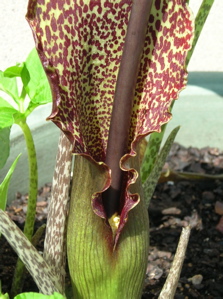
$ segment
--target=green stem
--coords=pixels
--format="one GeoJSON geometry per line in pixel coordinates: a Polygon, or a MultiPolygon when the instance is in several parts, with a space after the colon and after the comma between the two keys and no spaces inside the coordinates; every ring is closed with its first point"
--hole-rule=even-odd
{"type": "MultiPolygon", "coordinates": [[[[37,161],[36,152],[34,143],[32,135],[30,129],[27,124],[25,120],[22,120],[17,123],[21,128],[23,132],[26,143],[27,151],[28,155],[29,173],[29,197],[28,202],[26,219],[24,229],[24,233],[29,240],[31,240],[33,235],[35,219],[36,209],[36,201],[38,189],[38,182],[37,161]]],[[[23,263],[18,259],[15,270],[14,275],[11,291],[11,296],[13,299],[15,295],[19,293],[22,288],[22,282],[23,280],[25,267],[23,263]]]]}
{"type": "Polygon", "coordinates": [[[36,152],[34,143],[32,135],[30,129],[27,124],[26,122],[20,122],[19,124],[23,132],[26,143],[28,155],[29,171],[29,195],[27,211],[26,220],[24,229],[24,233],[27,237],[30,241],[31,239],[33,234],[35,218],[36,210],[36,201],[38,189],[38,180],[37,161],[36,152]]]}
{"type": "Polygon", "coordinates": [[[25,87],[23,86],[20,97],[18,103],[19,111],[22,113],[24,113],[24,101],[27,93],[25,87]]]}

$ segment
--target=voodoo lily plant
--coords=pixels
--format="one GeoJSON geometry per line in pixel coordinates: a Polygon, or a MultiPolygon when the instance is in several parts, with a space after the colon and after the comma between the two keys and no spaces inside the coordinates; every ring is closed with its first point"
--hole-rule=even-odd
{"type": "Polygon", "coordinates": [[[185,68],[185,60],[192,43],[193,31],[193,20],[186,0],[93,0],[29,0],[27,19],[32,29],[38,53],[50,83],[53,100],[53,109],[48,119],[53,121],[63,132],[60,139],[53,185],[53,192],[47,226],[44,254],[42,258],[29,241],[24,238],[20,232],[14,237],[8,232],[16,229],[7,216],[2,212],[1,219],[5,224],[1,226],[2,233],[7,237],[34,278],[42,294],[50,294],[57,292],[64,294],[65,253],[67,248],[68,263],[74,298],[140,298],[146,269],[149,243],[149,230],[147,208],[143,198],[140,174],[139,146],[142,139],[150,133],[161,131],[161,126],[169,121],[171,117],[169,110],[173,100],[178,98],[179,92],[185,87],[187,74],[185,68]],[[75,157],[69,206],[68,203],[72,153],[75,157]]]}
{"type": "Polygon", "coordinates": [[[51,85],[53,96],[53,111],[49,118],[63,131],[70,141],[72,153],[76,154],[70,203],[67,233],[68,262],[75,298],[136,298],[140,295],[144,276],[148,251],[148,220],[147,211],[141,193],[137,148],[141,138],[152,132],[160,130],[162,124],[166,123],[170,118],[169,108],[172,100],[177,98],[180,90],[185,87],[186,75],[184,64],[187,52],[191,46],[193,28],[190,14],[185,1],[133,1],[30,1],[27,17],[34,34],[38,51],[51,85]]]}

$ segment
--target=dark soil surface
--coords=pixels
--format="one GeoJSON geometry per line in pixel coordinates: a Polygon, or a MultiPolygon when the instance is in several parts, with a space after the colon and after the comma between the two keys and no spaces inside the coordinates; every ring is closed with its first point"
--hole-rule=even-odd
{"type": "MultiPolygon", "coordinates": [[[[158,298],[160,292],[167,276],[175,253],[182,228],[192,221],[196,225],[192,230],[180,279],[175,297],[176,299],[191,298],[219,299],[223,297],[223,177],[204,179],[204,174],[223,175],[223,152],[213,148],[206,148],[199,150],[195,148],[186,149],[174,143],[164,169],[171,169],[176,171],[198,173],[202,175],[202,180],[176,180],[165,178],[166,182],[159,183],[152,198],[149,211],[150,219],[150,252],[148,258],[148,267],[142,299],[158,298]]],[[[9,292],[11,284],[13,271],[16,259],[16,255],[2,236],[0,240],[0,278],[3,292],[9,292]]],[[[26,196],[17,193],[17,198],[7,210],[11,218],[22,228],[26,211],[26,196]]],[[[39,191],[36,228],[46,221],[48,202],[50,198],[51,184],[47,184],[39,191]]],[[[28,273],[23,291],[37,291],[36,287],[28,273]]],[[[43,237],[38,244],[38,250],[43,251],[43,237]]]]}

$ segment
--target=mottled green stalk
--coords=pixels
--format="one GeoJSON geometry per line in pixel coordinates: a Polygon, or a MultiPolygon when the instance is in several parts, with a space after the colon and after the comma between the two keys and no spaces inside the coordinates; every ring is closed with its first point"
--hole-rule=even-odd
{"type": "Polygon", "coordinates": [[[23,132],[26,143],[28,156],[29,170],[29,194],[27,210],[26,221],[24,229],[24,233],[29,240],[31,240],[33,234],[35,218],[36,208],[36,203],[38,187],[38,179],[37,164],[37,160],[35,147],[32,135],[30,129],[25,121],[21,121],[19,124],[23,132]]]}
{"type": "Polygon", "coordinates": [[[174,141],[175,137],[178,132],[180,128],[179,126],[174,129],[173,130],[168,137],[159,155],[157,153],[156,158],[156,160],[154,164],[154,166],[151,171],[148,178],[146,180],[143,185],[143,188],[145,196],[145,200],[147,208],[149,207],[149,204],[153,194],[161,173],[164,163],[174,141]]]}
{"type": "MultiPolygon", "coordinates": [[[[28,156],[29,172],[29,195],[27,208],[27,212],[24,230],[24,233],[29,240],[31,240],[33,234],[35,218],[36,208],[36,201],[38,189],[38,181],[37,162],[35,146],[31,132],[25,120],[21,120],[18,124],[21,128],[23,132],[26,143],[28,156]]],[[[14,275],[11,291],[11,296],[13,299],[15,295],[21,291],[23,283],[25,266],[20,259],[18,259],[15,270],[14,275]]]]}
{"type": "Polygon", "coordinates": [[[161,146],[161,142],[162,142],[166,127],[166,125],[165,123],[162,127],[161,131],[160,133],[156,132],[152,133],[150,136],[146,149],[143,160],[141,169],[141,173],[142,183],[144,183],[148,177],[152,170],[156,160],[161,146]]]}
{"type": "MultiPolygon", "coordinates": [[[[104,220],[97,216],[93,211],[91,205],[91,197],[93,193],[101,189],[105,180],[103,171],[97,166],[93,164],[83,157],[77,156],[75,160],[73,182],[68,223],[67,241],[68,255],[68,261],[75,299],[102,299],[128,299],[135,299],[140,298],[144,280],[147,263],[149,236],[149,228],[148,217],[143,197],[141,197],[140,203],[130,212],[128,221],[120,237],[119,241],[115,250],[113,250],[113,241],[111,231],[109,227],[104,220]]],[[[139,178],[137,183],[133,185],[131,192],[137,192],[142,194],[139,178]]]]}
{"type": "Polygon", "coordinates": [[[25,236],[24,234],[9,217],[4,211],[0,210],[0,230],[7,240],[8,242],[23,262],[36,283],[40,292],[40,293],[49,295],[55,292],[62,293],[62,289],[61,285],[59,281],[59,275],[57,275],[51,265],[47,263],[37,250],[25,236]]]}

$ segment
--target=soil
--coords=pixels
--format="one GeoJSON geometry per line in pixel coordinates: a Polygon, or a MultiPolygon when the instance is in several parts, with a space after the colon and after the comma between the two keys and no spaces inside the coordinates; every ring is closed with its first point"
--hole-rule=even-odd
{"type": "MultiPolygon", "coordinates": [[[[192,298],[219,299],[223,297],[223,181],[221,176],[205,179],[204,174],[216,175],[223,174],[223,153],[215,148],[204,148],[200,150],[196,148],[186,148],[174,143],[164,169],[170,169],[179,172],[199,173],[202,177],[198,180],[174,180],[170,177],[164,178],[164,182],[158,184],[151,201],[149,210],[150,220],[150,250],[148,258],[147,274],[142,299],[158,298],[160,292],[168,274],[177,246],[182,227],[192,222],[195,224],[191,234],[178,286],[175,299],[192,298]]],[[[9,292],[16,259],[16,255],[2,236],[0,240],[0,278],[3,292],[9,292]]],[[[46,222],[48,203],[50,199],[51,184],[46,184],[39,192],[37,207],[36,228],[46,222]]],[[[22,229],[26,210],[27,196],[18,193],[17,198],[7,209],[9,215],[22,229]]],[[[28,272],[23,291],[38,291],[28,272]]],[[[43,251],[44,235],[38,245],[38,250],[43,251]]]]}

